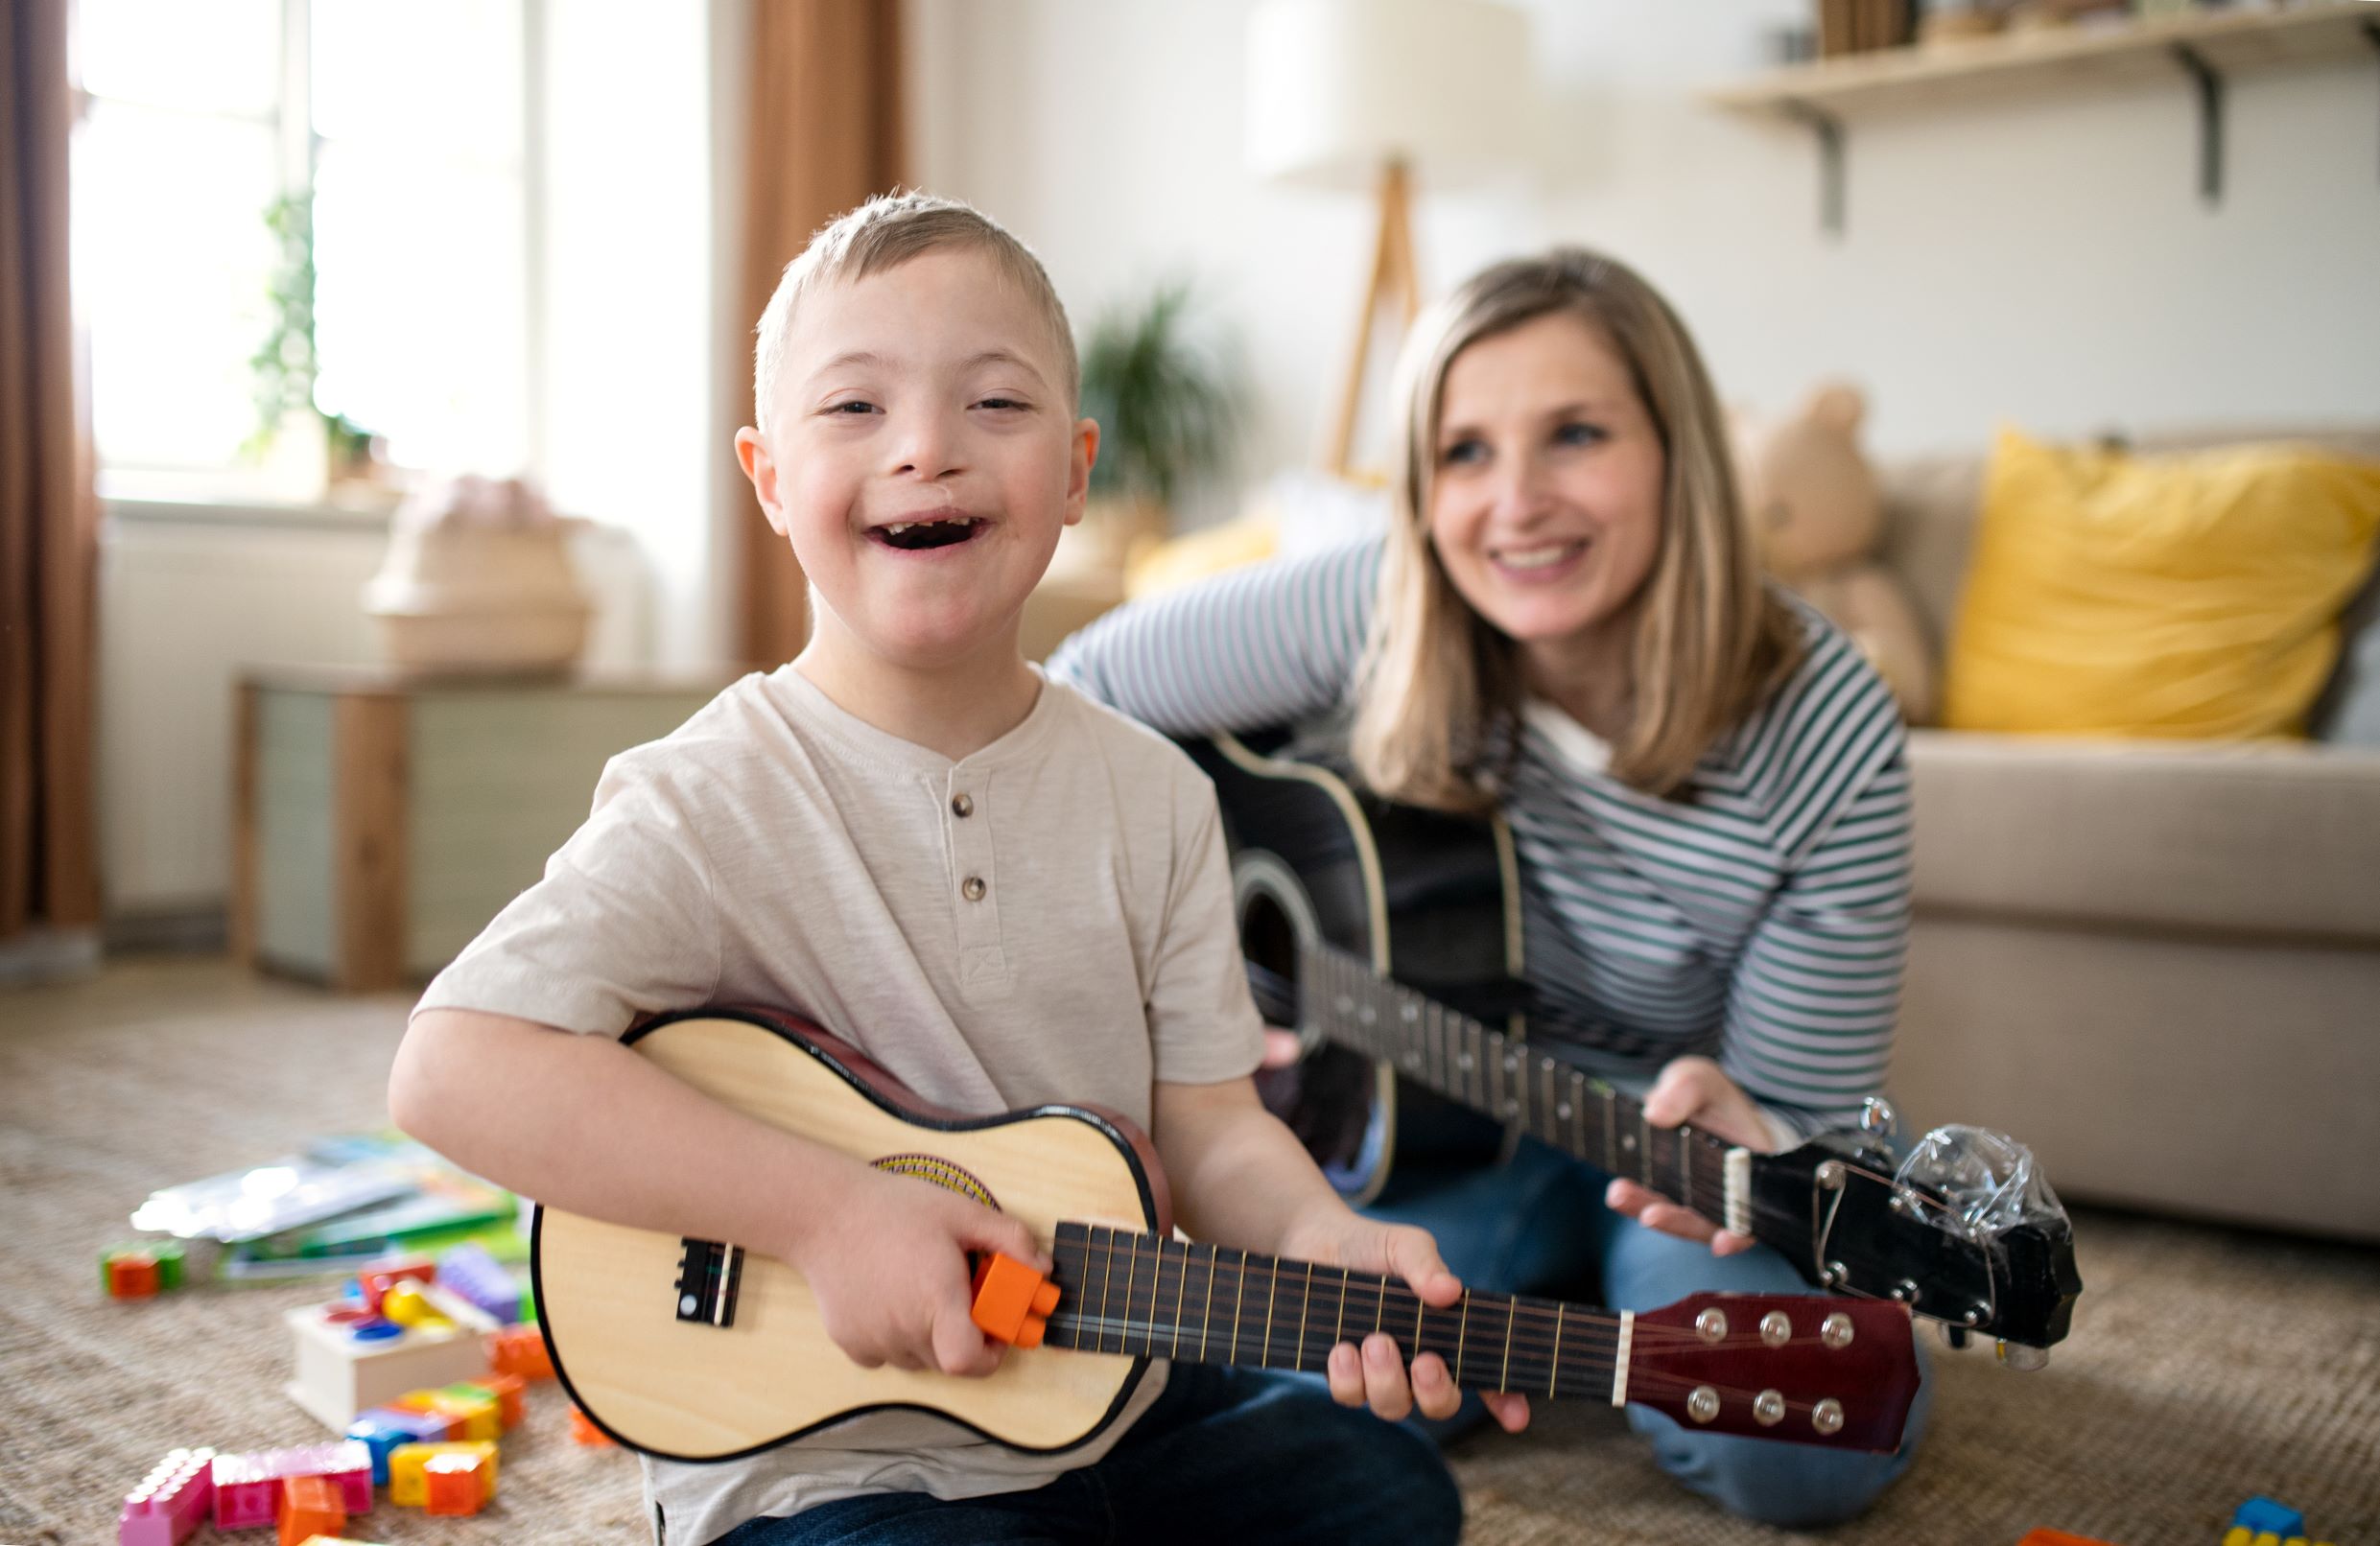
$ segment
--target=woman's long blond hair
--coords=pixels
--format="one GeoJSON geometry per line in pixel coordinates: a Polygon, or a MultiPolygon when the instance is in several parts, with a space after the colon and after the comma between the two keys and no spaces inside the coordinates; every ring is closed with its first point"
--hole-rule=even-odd
{"type": "Polygon", "coordinates": [[[1665,797],[1680,789],[1708,748],[1761,700],[1799,660],[1801,639],[1791,612],[1764,585],[1742,513],[1719,407],[1690,336],[1661,297],[1625,265],[1583,248],[1559,247],[1542,257],[1506,261],[1475,275],[1423,316],[1399,360],[1396,399],[1402,406],[1392,517],[1368,644],[1359,670],[1352,749],[1358,772],[1377,792],[1438,809],[1476,811],[1494,805],[1517,754],[1523,686],[1516,644],[1482,619],[1452,585],[1430,539],[1428,521],[1445,378],[1453,360],[1473,343],[1553,313],[1576,314],[1604,338],[1626,366],[1660,438],[1665,461],[1661,532],[1653,569],[1644,583],[1630,656],[1633,716],[1612,746],[1611,772],[1631,787],[1665,797]]]}

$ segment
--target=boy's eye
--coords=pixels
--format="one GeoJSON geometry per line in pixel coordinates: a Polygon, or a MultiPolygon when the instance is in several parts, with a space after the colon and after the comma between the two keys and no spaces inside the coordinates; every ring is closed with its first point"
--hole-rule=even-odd
{"type": "Polygon", "coordinates": [[[1002,396],[994,396],[979,400],[978,407],[999,410],[1023,410],[1030,406],[1021,399],[1002,396]]]}
{"type": "Polygon", "coordinates": [[[867,414],[879,411],[877,406],[865,400],[853,400],[830,405],[825,410],[828,415],[860,414],[867,414]]]}
{"type": "Polygon", "coordinates": [[[1459,465],[1478,462],[1486,458],[1487,449],[1484,442],[1475,438],[1466,438],[1452,442],[1442,449],[1439,457],[1443,465],[1459,465]]]}
{"type": "Polygon", "coordinates": [[[1608,438],[1606,432],[1599,426],[1581,421],[1570,421],[1560,426],[1554,433],[1554,440],[1557,445],[1568,447],[1591,445],[1608,438]]]}

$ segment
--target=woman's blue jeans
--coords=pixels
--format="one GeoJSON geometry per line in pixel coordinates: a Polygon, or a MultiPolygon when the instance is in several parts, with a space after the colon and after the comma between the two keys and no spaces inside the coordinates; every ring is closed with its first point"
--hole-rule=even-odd
{"type": "MultiPolygon", "coordinates": [[[[1721,1259],[1705,1246],[1646,1228],[1605,1207],[1602,1196],[1610,1179],[1602,1170],[1525,1139],[1508,1165],[1446,1174],[1399,1170],[1372,1214],[1429,1229],[1451,1269],[1469,1287],[1589,1300],[1616,1309],[1655,1309],[1694,1292],[1813,1293],[1780,1254],[1765,1247],[1721,1259]]],[[[1627,1411],[1632,1427],[1651,1440],[1660,1465],[1685,1484],[1737,1515],[1787,1528],[1837,1523],[1860,1512],[1908,1466],[1927,1420],[1931,1378],[1920,1385],[1898,1453],[1873,1455],[1686,1430],[1665,1415],[1631,1404],[1627,1411]]]]}
{"type": "Polygon", "coordinates": [[[1413,1429],[1335,1405],[1317,1380],[1264,1371],[1175,1364],[1165,1394],[1104,1458],[1033,1490],[945,1502],[921,1493],[876,1494],[824,1504],[789,1517],[754,1519],[720,1538],[719,1546],[955,1546],[965,1543],[1133,1543],[1243,1546],[1276,1542],[1310,1546],[1386,1540],[1452,1546],[1461,1533],[1461,1506],[1456,1487],[1431,1441],[1413,1429]]]}

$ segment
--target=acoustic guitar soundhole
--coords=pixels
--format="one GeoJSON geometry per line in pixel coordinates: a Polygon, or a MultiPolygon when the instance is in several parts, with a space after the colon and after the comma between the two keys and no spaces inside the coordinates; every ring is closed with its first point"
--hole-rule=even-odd
{"type": "Polygon", "coordinates": [[[1357,1165],[1379,1089],[1376,1066],[1372,1059],[1337,1046],[1320,1046],[1291,1067],[1261,1070],[1257,1077],[1258,1089],[1267,1109],[1288,1125],[1312,1156],[1327,1168],[1344,1170],[1357,1165]]]}

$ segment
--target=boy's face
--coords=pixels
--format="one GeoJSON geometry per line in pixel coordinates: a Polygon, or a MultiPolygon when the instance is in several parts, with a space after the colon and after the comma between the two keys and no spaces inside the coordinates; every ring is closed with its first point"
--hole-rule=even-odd
{"type": "Polygon", "coordinates": [[[775,389],[774,423],[738,434],[739,454],[772,527],[787,538],[831,616],[817,620],[822,643],[837,625],[861,649],[886,663],[927,668],[962,662],[1014,638],[1020,608],[1046,570],[1063,527],[1080,520],[1098,430],[1074,417],[1053,343],[1038,312],[979,251],[940,249],[858,281],[829,285],[805,297],[796,313],[775,389]]]}

